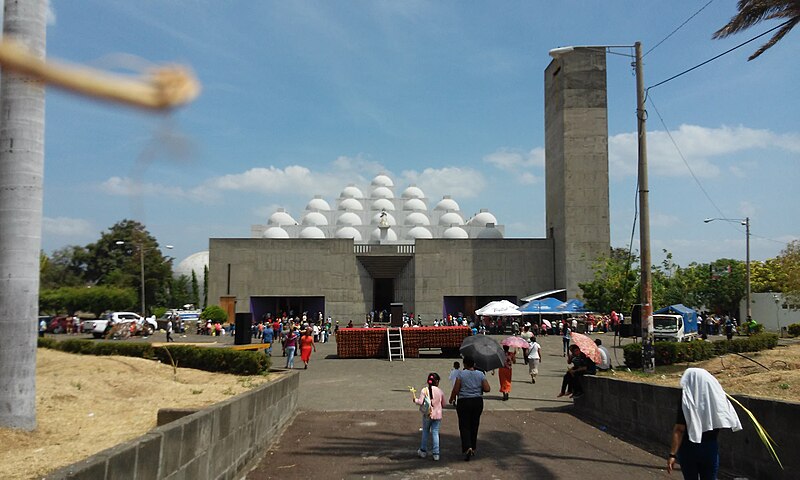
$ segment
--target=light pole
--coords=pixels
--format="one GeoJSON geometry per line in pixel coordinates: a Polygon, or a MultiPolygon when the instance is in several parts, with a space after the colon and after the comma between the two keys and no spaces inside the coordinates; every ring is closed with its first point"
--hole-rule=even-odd
{"type": "MultiPolygon", "coordinates": [[[[141,301],[141,314],[143,318],[146,314],[145,291],[145,279],[144,256],[144,251],[145,249],[143,244],[132,241],[129,241],[139,250],[140,262],[140,279],[141,301]]],[[[127,243],[126,241],[119,240],[114,243],[117,245],[123,245],[127,243]]],[[[174,247],[171,245],[165,245],[165,248],[171,249],[174,247]]]]}
{"type": "Polygon", "coordinates": [[[633,65],[635,70],[637,101],[638,165],[639,220],[640,242],[640,270],[641,286],[640,290],[642,337],[643,371],[652,373],[655,369],[654,334],[652,316],[652,286],[650,240],[649,199],[649,191],[647,157],[645,95],[641,43],[636,41],[634,45],[603,45],[562,47],[550,50],[549,55],[554,58],[572,51],[577,48],[602,49],[607,52],[613,48],[634,48],[634,55],[619,54],[634,58],[633,65]]]}
{"type": "Polygon", "coordinates": [[[778,294],[773,294],[773,299],[775,303],[776,307],[776,324],[778,328],[779,332],[779,335],[782,339],[783,335],[783,331],[782,328],[780,324],[780,320],[779,316],[780,312],[780,298],[778,294]]]}
{"type": "Polygon", "coordinates": [[[746,319],[748,323],[752,320],[751,309],[751,284],[750,277],[751,279],[750,256],[750,220],[748,216],[743,219],[715,218],[706,218],[703,223],[709,223],[717,220],[735,223],[739,223],[746,227],[745,234],[746,232],[746,319]]]}

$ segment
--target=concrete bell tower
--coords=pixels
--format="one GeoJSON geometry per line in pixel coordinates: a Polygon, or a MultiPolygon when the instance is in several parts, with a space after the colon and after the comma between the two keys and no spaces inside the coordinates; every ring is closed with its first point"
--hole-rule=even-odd
{"type": "Polygon", "coordinates": [[[582,295],[578,283],[589,281],[593,278],[592,264],[600,256],[608,255],[610,250],[607,95],[606,86],[606,57],[604,48],[576,47],[557,54],[545,70],[545,104],[546,210],[547,236],[553,243],[555,288],[566,288],[569,299],[582,295]]]}

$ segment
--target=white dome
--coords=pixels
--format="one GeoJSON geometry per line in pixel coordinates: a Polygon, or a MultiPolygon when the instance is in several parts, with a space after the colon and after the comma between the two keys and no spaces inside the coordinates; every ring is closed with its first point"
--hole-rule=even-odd
{"type": "Polygon", "coordinates": [[[359,199],[364,198],[364,196],[360,189],[359,189],[354,185],[348,185],[341,193],[339,198],[350,198],[359,199]]]}
{"type": "Polygon", "coordinates": [[[445,230],[443,234],[443,238],[448,239],[467,239],[468,235],[466,231],[462,228],[458,226],[452,226],[445,230]]]}
{"type": "Polygon", "coordinates": [[[439,218],[439,225],[445,226],[452,225],[463,225],[464,222],[460,214],[454,211],[448,211],[439,218]]]}
{"type": "MultiPolygon", "coordinates": [[[[397,224],[395,219],[393,215],[390,213],[386,212],[386,220],[389,226],[394,226],[397,224]]],[[[375,225],[379,225],[381,220],[380,216],[382,212],[379,212],[372,216],[371,224],[375,225]]]]}
{"type": "Polygon", "coordinates": [[[426,228],[422,226],[417,226],[410,229],[406,234],[406,238],[410,240],[421,239],[432,239],[433,237],[430,231],[426,228]]]}
{"type": "Polygon", "coordinates": [[[380,198],[372,202],[371,209],[377,211],[385,210],[390,211],[395,211],[394,203],[390,200],[386,198],[380,198]]]}
{"type": "Polygon", "coordinates": [[[357,226],[363,223],[361,219],[356,213],[352,212],[346,212],[339,215],[337,221],[337,225],[350,226],[357,226]]]}
{"type": "Polygon", "coordinates": [[[363,206],[360,201],[354,198],[346,198],[341,201],[339,205],[339,210],[356,210],[360,211],[363,210],[363,206]]]}
{"type": "Polygon", "coordinates": [[[503,237],[502,232],[498,229],[493,226],[495,225],[487,225],[486,228],[480,230],[476,238],[483,239],[502,239],[503,237]]]}
{"type": "Polygon", "coordinates": [[[263,238],[274,239],[285,239],[289,238],[289,234],[282,228],[278,226],[274,226],[267,229],[263,234],[263,238]]]}
{"type": "Polygon", "coordinates": [[[306,210],[313,211],[330,211],[331,208],[328,202],[320,197],[316,197],[309,201],[306,207],[306,210]]]}
{"type": "Polygon", "coordinates": [[[375,188],[372,192],[372,198],[377,198],[390,199],[394,198],[394,193],[387,187],[382,186],[375,188]]]}
{"type": "Polygon", "coordinates": [[[415,212],[410,213],[406,216],[404,221],[405,225],[422,226],[426,226],[430,225],[430,221],[426,214],[422,212],[415,211],[415,212]]]}
{"type": "Polygon", "coordinates": [[[312,211],[303,216],[301,223],[302,225],[315,226],[323,226],[328,225],[328,221],[326,217],[321,213],[316,211],[312,211]]]}
{"type": "Polygon", "coordinates": [[[471,226],[479,226],[484,227],[490,223],[497,225],[497,221],[496,217],[488,211],[481,211],[473,217],[466,223],[471,226]]]}
{"type": "Polygon", "coordinates": [[[323,231],[319,228],[315,226],[308,226],[303,229],[300,233],[299,238],[308,239],[324,239],[325,235],[323,231]]]}
{"type": "Polygon", "coordinates": [[[173,275],[176,279],[182,275],[184,275],[190,278],[193,271],[199,283],[200,282],[202,291],[202,283],[204,276],[204,270],[209,264],[209,251],[201,251],[191,255],[182,260],[173,270],[173,275]]]}
{"type": "Polygon", "coordinates": [[[402,198],[407,199],[413,198],[420,199],[425,198],[423,191],[415,185],[411,185],[405,189],[402,193],[402,198]]]}
{"type": "Polygon", "coordinates": [[[339,229],[335,234],[335,238],[340,239],[352,239],[355,241],[361,241],[362,239],[361,234],[355,228],[348,226],[339,229]]]}
{"type": "Polygon", "coordinates": [[[394,184],[390,177],[384,174],[378,174],[371,182],[372,187],[387,187],[391,188],[394,187],[394,184]]]}
{"type": "Polygon", "coordinates": [[[446,196],[435,206],[435,210],[445,210],[460,211],[460,208],[456,201],[449,197],[450,196],[446,196]]]}
{"type": "Polygon", "coordinates": [[[427,211],[427,207],[424,201],[420,199],[416,198],[412,198],[405,201],[404,206],[404,210],[427,211]]]}
{"type": "MultiPolygon", "coordinates": [[[[395,231],[391,229],[387,229],[386,236],[386,241],[397,241],[398,237],[395,231]]],[[[381,228],[376,228],[371,232],[370,236],[371,240],[375,241],[379,241],[381,238],[381,228]]]]}
{"type": "Polygon", "coordinates": [[[282,209],[281,208],[269,217],[268,221],[268,225],[282,226],[291,225],[296,225],[297,223],[289,214],[282,209]]]}

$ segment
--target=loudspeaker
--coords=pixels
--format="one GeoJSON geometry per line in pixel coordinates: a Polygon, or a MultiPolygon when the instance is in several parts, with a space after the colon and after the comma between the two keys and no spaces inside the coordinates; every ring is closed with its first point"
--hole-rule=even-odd
{"type": "Polygon", "coordinates": [[[390,303],[391,321],[391,327],[402,327],[403,321],[403,303],[390,303]]]}
{"type": "Polygon", "coordinates": [[[642,333],[641,305],[642,304],[634,304],[632,310],[630,314],[631,326],[630,336],[641,337],[642,333]]]}
{"type": "Polygon", "coordinates": [[[252,314],[249,312],[235,313],[235,332],[234,345],[245,345],[251,343],[252,314]]]}

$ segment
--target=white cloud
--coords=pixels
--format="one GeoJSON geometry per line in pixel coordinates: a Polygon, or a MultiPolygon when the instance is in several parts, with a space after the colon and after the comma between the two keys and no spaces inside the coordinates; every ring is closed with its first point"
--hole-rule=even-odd
{"type": "Polygon", "coordinates": [[[100,191],[109,195],[129,197],[154,196],[176,198],[182,198],[200,202],[207,202],[211,200],[215,197],[215,193],[208,190],[202,187],[197,187],[188,191],[180,187],[154,183],[142,182],[126,177],[120,177],[114,176],[101,183],[99,186],[100,191]]]}
{"type": "Polygon", "coordinates": [[[48,0],[46,7],[47,8],[46,15],[46,26],[52,26],[56,25],[56,14],[53,8],[52,0],[48,0]]]}
{"type": "Polygon", "coordinates": [[[751,217],[755,216],[756,212],[756,208],[752,202],[746,201],[741,201],[739,205],[739,210],[741,214],[746,217],[751,217]]]}
{"type": "Polygon", "coordinates": [[[43,217],[42,229],[44,234],[62,237],[77,237],[81,238],[91,236],[96,233],[90,222],[84,219],[64,217],[43,217]]]}
{"type": "Polygon", "coordinates": [[[446,194],[451,194],[455,199],[476,197],[486,188],[486,181],[483,174],[474,169],[454,167],[445,167],[440,169],[428,168],[420,172],[413,170],[402,171],[402,176],[408,183],[415,184],[423,190],[429,199],[437,199],[446,194]]]}
{"type": "Polygon", "coordinates": [[[533,167],[543,167],[545,163],[545,153],[543,148],[539,147],[533,149],[527,152],[520,150],[503,147],[492,153],[483,157],[484,162],[489,163],[500,169],[517,173],[521,170],[533,167]]]}
{"type": "MultiPolygon", "coordinates": [[[[749,150],[775,148],[795,153],[800,152],[800,134],[779,134],[766,130],[753,129],[741,126],[733,127],[708,128],[694,125],[682,125],[670,134],[697,177],[717,177],[721,170],[711,159],[749,150]]],[[[651,174],[674,177],[691,175],[666,131],[654,131],[647,134],[648,154],[648,165],[651,174]]],[[[611,171],[615,176],[635,175],[637,168],[637,133],[624,133],[609,137],[609,158],[611,171]]]]}
{"type": "Polygon", "coordinates": [[[680,224],[680,221],[678,217],[674,215],[664,214],[666,213],[653,212],[650,216],[650,222],[652,226],[657,227],[672,227],[680,224]]]}

